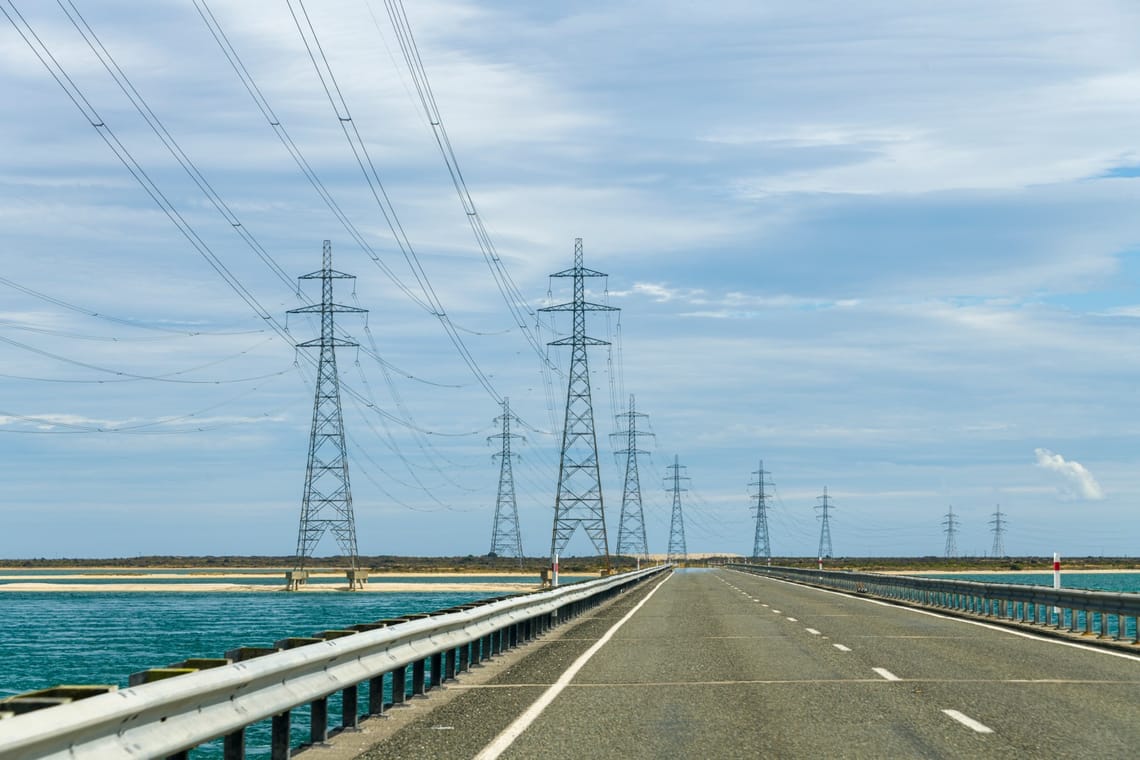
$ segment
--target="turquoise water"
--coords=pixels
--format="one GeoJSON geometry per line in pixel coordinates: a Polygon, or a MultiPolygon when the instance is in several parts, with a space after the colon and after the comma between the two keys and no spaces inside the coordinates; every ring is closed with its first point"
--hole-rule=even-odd
{"type": "MultiPolygon", "coordinates": [[[[1117,593],[1124,592],[1140,592],[1140,572],[1104,573],[1061,573],[1061,588],[1105,591],[1117,593]]],[[[921,576],[993,583],[1038,585],[1052,587],[1054,574],[1050,571],[1030,574],[998,573],[946,574],[921,576]]]]}
{"type": "MultiPolygon", "coordinates": [[[[0,594],[0,698],[27,691],[62,684],[113,684],[126,688],[129,673],[170,664],[192,657],[221,657],[226,650],[245,645],[268,645],[287,636],[309,636],[316,632],[418,612],[427,612],[490,597],[501,596],[501,592],[331,593],[202,592],[12,592],[0,594]]],[[[268,758],[268,722],[251,726],[247,733],[248,758],[268,758]]],[[[294,711],[293,728],[295,745],[308,737],[307,708],[294,711]]],[[[195,750],[191,756],[204,759],[221,757],[220,740],[195,750]]],[[[330,727],[340,723],[339,700],[330,700],[330,727]]]]}

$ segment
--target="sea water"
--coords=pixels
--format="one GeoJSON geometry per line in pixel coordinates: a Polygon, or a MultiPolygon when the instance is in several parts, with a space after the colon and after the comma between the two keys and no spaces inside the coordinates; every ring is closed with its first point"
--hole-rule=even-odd
{"type": "MultiPolygon", "coordinates": [[[[190,657],[220,657],[228,650],[240,646],[265,646],[288,636],[310,636],[319,631],[455,606],[499,595],[503,592],[473,591],[381,592],[257,592],[31,591],[0,593],[0,698],[62,684],[112,684],[126,688],[129,673],[174,663],[190,657]]],[[[247,758],[269,757],[268,721],[247,729],[247,758]]],[[[293,711],[294,745],[303,741],[308,735],[307,707],[293,711]]],[[[192,757],[205,759],[221,757],[220,740],[193,751],[192,757]]],[[[330,727],[340,723],[339,699],[330,700],[330,727]]],[[[501,582],[509,580],[498,575],[476,580],[501,582]]],[[[448,583],[463,583],[467,578],[448,577],[448,583]]],[[[419,577],[399,580],[430,581],[419,577]]],[[[534,582],[532,575],[519,580],[534,582]]],[[[279,573],[273,582],[281,584],[279,573]]]]}
{"type": "MultiPolygon", "coordinates": [[[[1115,593],[1126,592],[1140,592],[1140,572],[1099,573],[1095,572],[1061,572],[1061,588],[1102,591],[1115,593]]],[[[988,583],[1037,585],[1051,587],[1053,583],[1053,573],[1048,571],[1037,573],[1005,573],[1001,572],[981,573],[925,574],[921,577],[930,577],[972,581],[988,583]]]]}

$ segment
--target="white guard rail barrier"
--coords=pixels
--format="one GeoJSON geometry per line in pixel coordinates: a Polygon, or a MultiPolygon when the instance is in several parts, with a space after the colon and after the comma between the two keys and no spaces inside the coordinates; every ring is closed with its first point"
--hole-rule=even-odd
{"type": "Polygon", "coordinates": [[[672,568],[664,565],[512,598],[313,643],[251,659],[110,692],[0,720],[0,756],[5,760],[150,758],[185,757],[192,747],[226,736],[225,757],[244,756],[244,727],[273,717],[273,757],[289,757],[289,711],[305,705],[313,705],[313,716],[326,720],[328,696],[344,691],[346,722],[350,695],[354,714],[357,686],[391,673],[398,676],[400,692],[393,701],[403,701],[405,677],[409,664],[422,694],[425,664],[430,660],[433,684],[456,672],[456,649],[481,642],[482,660],[528,638],[648,578],[672,568]],[[278,742],[283,726],[284,746],[278,742]]]}
{"type": "Polygon", "coordinates": [[[1094,642],[1111,644],[1122,643],[1131,648],[1140,646],[1140,594],[1052,588],[1026,584],[1008,584],[847,571],[830,571],[743,564],[728,564],[729,568],[758,575],[899,601],[907,604],[957,612],[998,622],[1023,625],[1083,636],[1094,642]]]}

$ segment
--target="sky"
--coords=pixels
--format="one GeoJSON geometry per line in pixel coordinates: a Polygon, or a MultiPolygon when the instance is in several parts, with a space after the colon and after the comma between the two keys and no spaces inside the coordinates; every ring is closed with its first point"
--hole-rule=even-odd
{"type": "MultiPolygon", "coordinates": [[[[285,313],[320,299],[315,283],[294,279],[321,268],[322,241],[331,240],[338,300],[369,313],[336,315],[341,335],[362,347],[337,349],[358,545],[361,554],[462,555],[488,553],[499,481],[495,419],[505,396],[517,414],[514,477],[524,553],[549,553],[569,349],[543,346],[571,330],[569,320],[534,310],[571,299],[567,280],[548,276],[572,265],[575,238],[582,238],[586,266],[609,275],[588,281],[587,299],[622,310],[589,315],[590,369],[610,549],[615,549],[625,467],[617,419],[632,394],[645,418],[639,472],[650,552],[665,552],[673,500],[663,481],[676,456],[689,479],[681,496],[689,552],[753,552],[756,470],[767,470],[770,547],[775,556],[816,556],[820,541],[819,498],[827,488],[834,556],[942,556],[952,508],[958,554],[990,554],[994,513],[1001,509],[1007,555],[1140,555],[1140,262],[1140,6],[1109,0],[1083,2],[683,0],[568,2],[421,0],[404,6],[438,115],[426,113],[384,0],[153,0],[62,0],[61,4],[0,0],[0,241],[0,558],[294,554],[313,410],[313,351],[294,346],[320,334],[311,318],[285,313]],[[436,136],[445,130],[471,200],[458,194],[436,136]],[[485,256],[471,221],[484,226],[496,259],[485,256]],[[244,65],[245,85],[218,40],[244,65]],[[118,67],[122,89],[95,51],[118,67]]],[[[594,553],[581,529],[565,553],[594,553]]],[[[328,534],[316,554],[338,553],[328,534]]]]}

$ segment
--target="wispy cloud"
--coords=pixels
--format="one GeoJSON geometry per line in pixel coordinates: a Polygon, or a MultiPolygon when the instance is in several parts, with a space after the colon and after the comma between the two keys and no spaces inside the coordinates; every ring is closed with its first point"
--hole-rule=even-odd
{"type": "Polygon", "coordinates": [[[1061,455],[1044,448],[1036,448],[1035,453],[1038,467],[1060,474],[1068,484],[1062,491],[1067,496],[1089,500],[1100,500],[1104,498],[1103,489],[1090,472],[1080,463],[1074,460],[1067,460],[1061,455]]]}

